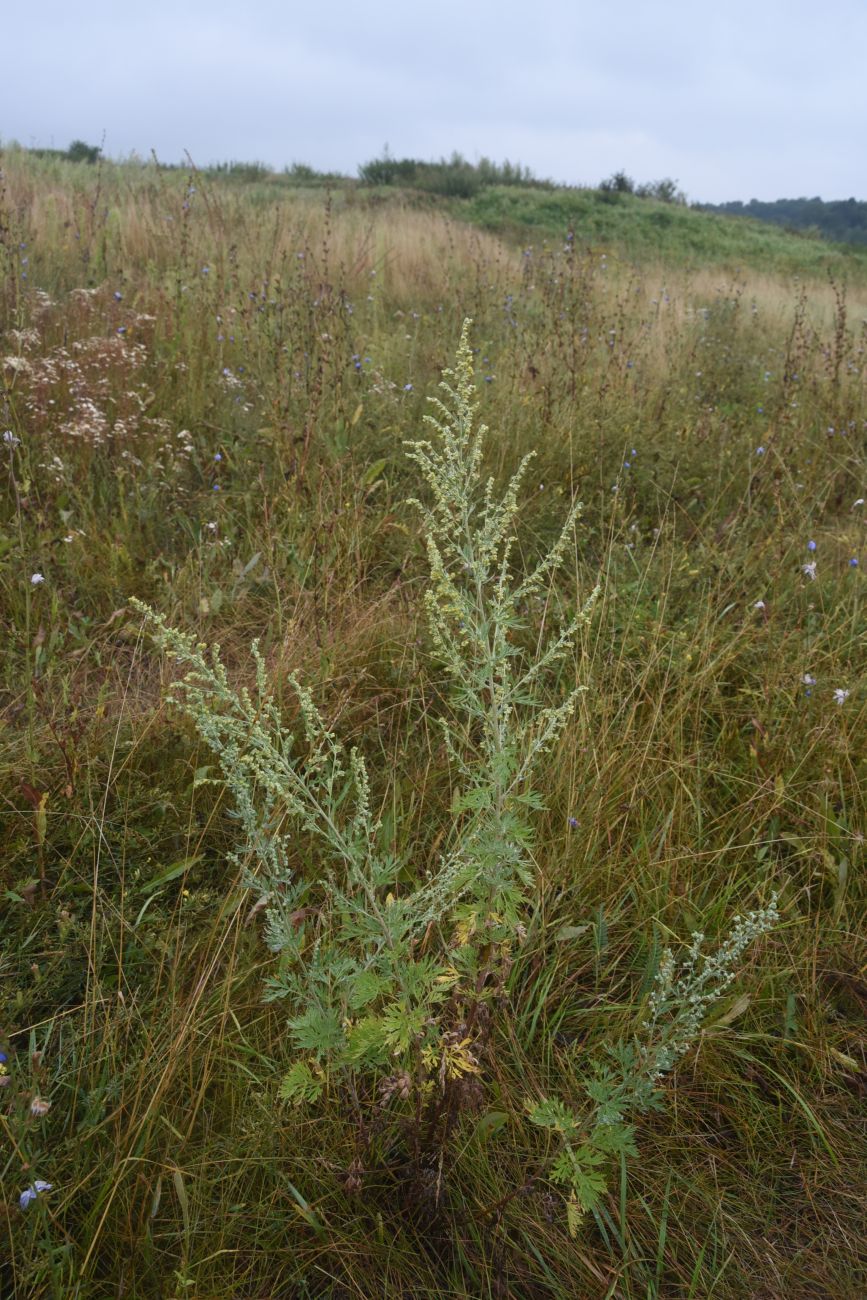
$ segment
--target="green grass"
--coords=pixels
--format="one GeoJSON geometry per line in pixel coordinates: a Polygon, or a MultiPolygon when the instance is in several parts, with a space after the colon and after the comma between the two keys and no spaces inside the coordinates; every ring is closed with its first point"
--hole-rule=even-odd
{"type": "Polygon", "coordinates": [[[794,275],[849,272],[862,277],[867,266],[864,250],[786,231],[757,220],[719,216],[674,203],[663,203],[626,194],[576,189],[547,190],[530,187],[489,187],[470,199],[453,202],[455,214],[488,230],[529,238],[562,239],[566,231],[573,230],[576,241],[614,250],[642,262],[657,258],[674,266],[752,268],[794,275]]]}
{"type": "MultiPolygon", "coordinates": [[[[658,228],[647,200],[569,209],[581,196],[490,194],[446,215],[400,202],[290,195],[150,169],[85,168],[7,157],[0,304],[1,423],[21,444],[1,452],[7,489],[0,519],[2,862],[0,866],[0,1048],[8,1053],[11,1083],[1,1094],[0,1296],[53,1297],[626,1297],[854,1297],[865,1290],[864,621],[865,398],[862,263],[827,246],[677,208],[658,228]],[[403,455],[467,314],[473,317],[490,472],[502,480],[530,446],[538,449],[518,547],[526,565],[553,539],[566,501],[581,496],[586,516],[570,579],[532,611],[538,628],[600,575],[605,591],[580,656],[551,691],[554,701],[580,673],[591,687],[545,778],[534,852],[540,886],[485,1059],[481,1105],[464,1113],[437,1204],[403,1176],[399,1154],[382,1152],[362,1170],[360,1193],[346,1190],[358,1146],[340,1094],[309,1115],[278,1102],[278,1083],[292,1061],[280,1005],[261,1002],[273,963],[228,856],[236,830],[216,790],[200,782],[212,760],[163,702],[167,675],[126,604],[135,594],[202,639],[219,641],[235,680],[245,680],[248,642],[259,635],[277,686],[292,667],[311,685],[340,738],[363,747],[386,825],[423,872],[452,797],[436,719],[443,699],[419,612],[426,566],[407,496],[419,489],[403,455]],[[639,1123],[640,1157],[616,1172],[602,1212],[573,1238],[543,1173],[545,1137],[526,1123],[526,1098],[578,1096],[588,1061],[633,1025],[660,947],[699,928],[713,936],[772,887],[780,890],[783,923],[756,951],[726,1006],[666,1088],[666,1110],[639,1123]],[[525,220],[520,246],[456,219],[456,212],[514,233],[525,220]],[[22,1214],[17,1195],[36,1177],[55,1185],[22,1214]],[[848,295],[835,300],[821,258],[833,258],[848,295]],[[53,1102],[44,1118],[29,1115],[34,1093],[53,1102]]],[[[299,841],[294,869],[315,877],[317,861],[299,841]]]]}

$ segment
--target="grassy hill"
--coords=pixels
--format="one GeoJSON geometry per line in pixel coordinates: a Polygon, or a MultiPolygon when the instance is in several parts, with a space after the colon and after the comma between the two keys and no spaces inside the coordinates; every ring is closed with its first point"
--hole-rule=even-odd
{"type": "Polygon", "coordinates": [[[829,243],[817,238],[786,231],[754,219],[727,217],[672,203],[662,203],[633,195],[587,190],[490,187],[471,198],[452,202],[455,214],[486,229],[526,238],[537,236],[560,238],[571,229],[577,241],[620,250],[627,256],[643,263],[655,257],[670,263],[699,267],[760,268],[787,274],[849,274],[862,278],[867,270],[867,250],[829,243]]]}
{"type": "Polygon", "coordinates": [[[668,205],[508,187],[457,201],[348,186],[338,191],[135,165],[99,167],[9,153],[0,198],[0,632],[0,1128],[0,1296],[40,1300],[442,1297],[851,1300],[865,1291],[865,663],[865,291],[859,255],[668,205]],[[532,450],[507,534],[519,597],[505,609],[499,569],[480,576],[471,509],[427,546],[418,509],[444,481],[407,459],[405,441],[438,436],[425,421],[466,319],[491,500],[532,450]],[[184,666],[160,647],[133,598],[221,656],[226,679],[204,677],[210,716],[235,721],[222,740],[169,701],[184,666]],[[709,952],[776,895],[780,920],[738,954],[734,982],[715,1000],[665,985],[666,957],[716,979],[691,952],[699,932],[709,952]],[[513,791],[515,745],[536,743],[534,777],[513,791]],[[454,668],[470,652],[499,656],[497,672],[454,668]],[[660,1044],[677,1045],[658,1077],[640,1073],[660,1044]],[[503,707],[506,664],[529,673],[503,707]],[[544,728],[514,729],[537,698],[544,728]],[[451,642],[426,617],[435,596],[451,642]],[[581,520],[562,535],[563,515],[580,499],[581,520]]]}
{"type": "MultiPolygon", "coordinates": [[[[561,240],[571,231],[579,246],[590,245],[645,264],[655,258],[679,267],[770,270],[782,275],[839,276],[861,281],[867,278],[867,247],[825,239],[813,228],[803,232],[743,214],[728,215],[724,212],[602,188],[573,188],[523,179],[523,169],[484,164],[478,169],[460,159],[458,164],[411,164],[420,171],[419,187],[408,186],[401,178],[400,166],[389,184],[377,183],[384,164],[369,164],[361,171],[371,177],[365,182],[297,164],[281,172],[272,172],[262,163],[231,163],[195,172],[225,194],[243,195],[245,206],[269,206],[281,197],[296,203],[321,204],[327,192],[335,206],[375,210],[394,207],[450,213],[457,219],[517,242],[535,239],[561,240]],[[496,182],[501,172],[512,177],[508,184],[496,182]]],[[[110,175],[130,192],[152,183],[158,173],[166,184],[183,183],[185,168],[142,162],[100,162],[99,167],[69,160],[69,151],[45,150],[25,151],[15,147],[9,155],[47,183],[58,183],[71,192],[92,189],[100,176],[110,175]]]]}

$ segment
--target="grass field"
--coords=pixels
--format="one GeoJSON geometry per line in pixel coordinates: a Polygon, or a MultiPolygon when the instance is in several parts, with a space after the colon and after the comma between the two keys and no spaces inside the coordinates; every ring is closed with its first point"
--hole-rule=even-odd
{"type": "MultiPolygon", "coordinates": [[[[1,1093],[0,1298],[46,1298],[508,1297],[853,1300],[867,1291],[865,1152],[867,961],[864,920],[867,277],[864,256],[764,227],[637,200],[603,203],[518,188],[442,205],[363,191],[294,192],[150,167],[78,166],[8,153],[0,206],[0,456],[6,486],[0,530],[2,841],[0,1036],[8,1083],[1,1093]],[[403,1153],[363,1142],[352,1095],[336,1084],[308,1109],[280,1100],[280,1084],[297,1057],[281,1002],[262,999],[277,964],[233,859],[238,833],[210,753],[165,697],[172,674],[128,602],[135,596],[221,652],[233,682],[251,682],[250,641],[258,636],[276,697],[293,717],[287,673],[298,672],[339,738],[363,752],[388,845],[422,877],[451,830],[453,777],[440,735],[445,685],[422,615],[427,563],[410,497],[426,491],[405,452],[451,359],[469,317],[489,473],[503,483],[529,449],[537,451],[522,499],[516,555],[522,569],[546,552],[575,496],[585,509],[566,571],[530,609],[531,640],[549,631],[599,581],[602,594],[577,648],[549,684],[552,706],[578,679],[589,687],[544,771],[533,826],[534,887],[480,1059],[479,1084],[442,1149],[435,1188],[407,1175],[403,1153]],[[696,929],[713,938],[776,890],[781,914],[663,1088],[663,1109],[637,1119],[638,1158],[620,1160],[595,1211],[571,1226],[547,1174],[547,1134],[527,1123],[527,1101],[554,1095],[579,1104],[590,1062],[637,1027],[664,945],[679,951],[696,929]],[[38,1179],[52,1185],[20,1209],[19,1194],[38,1179]]],[[[303,834],[292,844],[292,871],[315,885],[322,869],[303,834]]]]}

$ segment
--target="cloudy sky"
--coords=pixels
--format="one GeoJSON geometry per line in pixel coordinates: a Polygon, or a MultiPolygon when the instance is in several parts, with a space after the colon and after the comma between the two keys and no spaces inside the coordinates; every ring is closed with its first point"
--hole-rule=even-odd
{"type": "Polygon", "coordinates": [[[261,159],[278,168],[296,161],[350,173],[388,144],[393,156],[438,157],[459,150],[469,158],[521,161],[543,176],[571,183],[594,183],[621,167],[639,180],[675,177],[691,199],[710,201],[801,196],[867,198],[867,0],[612,0],[606,7],[597,0],[305,0],[145,0],[135,5],[109,0],[38,0],[9,6],[2,25],[6,55],[0,85],[0,140],[64,147],[74,138],[100,143],[111,156],[155,152],[166,161],[179,161],[187,149],[196,162],[261,159]]]}

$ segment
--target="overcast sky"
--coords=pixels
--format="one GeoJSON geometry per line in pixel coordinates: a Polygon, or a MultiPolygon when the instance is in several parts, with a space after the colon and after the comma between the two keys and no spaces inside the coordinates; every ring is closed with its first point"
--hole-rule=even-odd
{"type": "Polygon", "coordinates": [[[393,155],[433,158],[458,150],[469,158],[521,161],[541,176],[571,183],[594,183],[621,167],[638,181],[675,177],[691,199],[708,201],[807,196],[867,198],[867,0],[609,0],[428,0],[246,0],[144,0],[130,5],[117,0],[36,0],[7,6],[2,25],[5,54],[0,82],[0,139],[65,148],[73,138],[100,143],[111,157],[154,151],[165,161],[179,161],[187,149],[196,162],[260,159],[278,168],[296,161],[352,174],[387,143],[393,155]]]}

